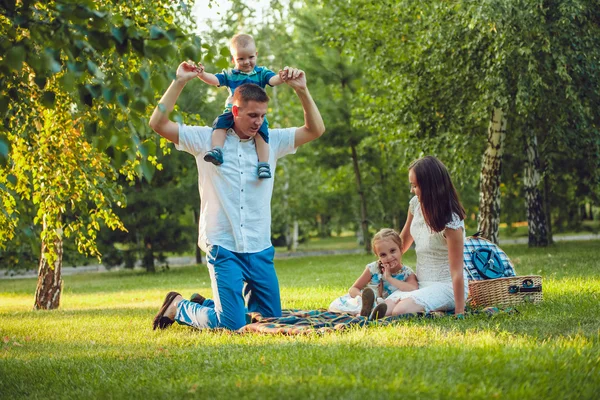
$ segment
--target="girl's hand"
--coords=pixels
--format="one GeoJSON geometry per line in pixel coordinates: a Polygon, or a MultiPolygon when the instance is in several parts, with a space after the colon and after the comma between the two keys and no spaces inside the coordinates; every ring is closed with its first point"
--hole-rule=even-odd
{"type": "Polygon", "coordinates": [[[386,265],[382,263],[380,264],[382,273],[384,279],[389,282],[392,277],[391,275],[389,266],[386,265]]]}
{"type": "Polygon", "coordinates": [[[349,292],[348,292],[351,298],[356,298],[357,295],[358,297],[361,293],[360,289],[357,288],[353,286],[349,290],[349,292]]]}

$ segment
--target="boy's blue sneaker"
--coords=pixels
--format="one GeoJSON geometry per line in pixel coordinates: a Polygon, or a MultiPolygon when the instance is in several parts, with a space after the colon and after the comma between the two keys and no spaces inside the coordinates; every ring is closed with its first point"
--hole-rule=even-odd
{"type": "Polygon", "coordinates": [[[267,179],[272,177],[270,168],[270,164],[267,162],[259,162],[258,165],[258,178],[261,179],[267,179]]]}
{"type": "Polygon", "coordinates": [[[221,148],[220,147],[216,147],[206,152],[206,153],[203,159],[207,162],[210,162],[217,166],[223,164],[224,160],[223,159],[223,153],[221,148]]]}

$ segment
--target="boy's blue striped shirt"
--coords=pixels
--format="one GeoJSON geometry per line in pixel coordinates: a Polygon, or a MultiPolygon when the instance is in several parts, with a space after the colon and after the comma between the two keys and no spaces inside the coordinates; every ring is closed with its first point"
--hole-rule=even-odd
{"type": "Polygon", "coordinates": [[[231,108],[231,100],[236,88],[245,83],[253,83],[258,85],[264,89],[272,77],[276,75],[275,73],[267,68],[259,66],[255,66],[254,70],[249,73],[243,72],[237,69],[227,69],[222,72],[215,75],[219,81],[219,86],[224,86],[228,88],[230,94],[227,103],[227,108],[231,108]]]}

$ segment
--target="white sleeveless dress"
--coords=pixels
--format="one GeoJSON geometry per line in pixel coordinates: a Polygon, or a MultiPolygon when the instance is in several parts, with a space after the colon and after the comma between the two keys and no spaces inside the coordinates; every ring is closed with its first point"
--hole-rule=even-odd
{"type": "MultiPolygon", "coordinates": [[[[433,232],[426,223],[423,216],[418,199],[415,195],[410,201],[409,212],[414,216],[410,228],[410,233],[414,241],[417,258],[416,271],[419,286],[418,290],[403,293],[402,298],[413,298],[416,303],[424,307],[426,312],[436,311],[451,310],[455,309],[455,304],[449,265],[448,248],[444,232],[433,232]]],[[[458,215],[453,214],[453,220],[445,226],[451,229],[462,229],[464,238],[465,234],[464,220],[460,219],[458,215]]],[[[463,268],[465,301],[468,295],[468,282],[466,274],[463,268]]]]}

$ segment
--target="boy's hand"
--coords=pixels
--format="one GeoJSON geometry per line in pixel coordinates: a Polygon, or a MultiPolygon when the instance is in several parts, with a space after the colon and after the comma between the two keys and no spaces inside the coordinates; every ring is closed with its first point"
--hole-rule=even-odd
{"type": "Polygon", "coordinates": [[[203,72],[203,66],[201,69],[197,66],[191,60],[186,62],[182,62],[179,66],[176,73],[176,79],[185,83],[199,76],[200,73],[203,72]]]}
{"type": "Polygon", "coordinates": [[[284,82],[294,89],[303,89],[307,86],[305,73],[302,70],[286,66],[284,69],[279,71],[279,76],[282,80],[284,82]]]}

